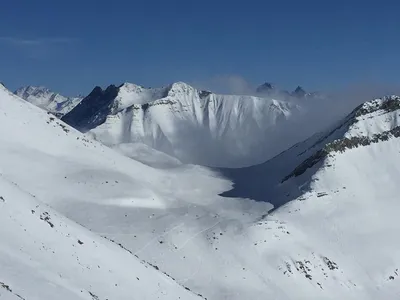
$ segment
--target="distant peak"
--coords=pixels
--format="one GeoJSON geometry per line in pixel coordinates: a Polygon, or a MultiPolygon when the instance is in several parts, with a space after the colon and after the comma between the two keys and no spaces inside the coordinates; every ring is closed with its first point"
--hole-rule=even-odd
{"type": "Polygon", "coordinates": [[[297,86],[297,87],[292,93],[293,96],[300,98],[304,97],[306,95],[306,91],[300,86],[297,86]]]}
{"type": "Polygon", "coordinates": [[[275,88],[271,83],[267,82],[264,83],[258,87],[257,86],[256,92],[259,93],[267,93],[275,89],[275,88]]]}

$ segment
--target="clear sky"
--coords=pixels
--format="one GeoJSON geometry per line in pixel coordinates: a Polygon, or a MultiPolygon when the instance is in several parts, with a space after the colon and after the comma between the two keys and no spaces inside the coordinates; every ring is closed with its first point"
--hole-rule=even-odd
{"type": "Polygon", "coordinates": [[[330,89],[363,82],[384,82],[388,84],[400,83],[400,1],[374,1],[370,0],[324,1],[212,0],[190,1],[134,0],[130,1],[78,0],[61,1],[49,0],[9,0],[2,3],[0,14],[0,80],[11,89],[24,85],[43,85],[67,95],[86,94],[96,85],[105,86],[112,83],[132,82],[146,86],[161,86],[178,80],[201,85],[216,86],[218,82],[229,81],[233,78],[241,78],[253,84],[258,84],[267,80],[290,90],[300,84],[306,89],[319,90],[330,89]]]}

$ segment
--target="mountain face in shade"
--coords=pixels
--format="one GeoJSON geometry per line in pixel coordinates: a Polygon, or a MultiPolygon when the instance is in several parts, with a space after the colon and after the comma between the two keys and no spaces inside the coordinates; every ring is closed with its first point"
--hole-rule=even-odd
{"type": "Polygon", "coordinates": [[[100,87],[95,87],[91,93],[86,97],[71,111],[61,118],[62,120],[68,124],[83,131],[86,131],[96,127],[104,122],[111,111],[113,102],[118,94],[119,89],[115,85],[111,85],[104,90],[100,87]]]}

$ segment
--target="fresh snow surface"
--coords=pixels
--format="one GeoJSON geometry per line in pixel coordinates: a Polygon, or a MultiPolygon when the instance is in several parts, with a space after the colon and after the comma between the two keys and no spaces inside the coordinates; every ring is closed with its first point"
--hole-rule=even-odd
{"type": "Polygon", "coordinates": [[[65,97],[59,94],[55,93],[44,87],[26,86],[28,87],[23,87],[14,92],[16,95],[31,103],[56,115],[60,117],[64,115],[73,109],[82,99],[82,97],[65,97]]]}
{"type": "Polygon", "coordinates": [[[1,223],[0,238],[5,241],[1,244],[0,295],[14,300],[18,297],[48,299],[98,299],[188,299],[202,297],[212,300],[273,299],[391,299],[400,297],[400,246],[398,212],[400,208],[397,179],[400,175],[399,140],[396,136],[398,98],[387,108],[388,98],[367,113],[354,112],[333,129],[296,145],[267,162],[250,168],[213,170],[197,166],[174,163],[163,156],[159,161],[170,162],[163,168],[152,167],[147,157],[147,165],[126,157],[88,138],[44,112],[19,99],[0,87],[0,184],[4,201],[0,202],[1,223]],[[301,163],[336,140],[365,134],[375,142],[333,152],[314,164],[301,163]],[[310,166],[297,176],[287,177],[292,171],[303,165],[310,166]],[[381,139],[375,137],[388,129],[392,133],[381,139]],[[102,236],[121,244],[127,251],[100,237],[102,236]]]}

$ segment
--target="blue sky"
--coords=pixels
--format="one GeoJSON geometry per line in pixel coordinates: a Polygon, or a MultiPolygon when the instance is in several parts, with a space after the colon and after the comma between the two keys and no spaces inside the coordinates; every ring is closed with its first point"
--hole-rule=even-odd
{"type": "Polygon", "coordinates": [[[75,0],[65,1],[43,0],[27,1],[5,1],[0,12],[0,80],[11,89],[24,85],[43,85],[67,95],[86,94],[96,85],[105,86],[112,83],[132,82],[147,86],[160,86],[178,80],[216,89],[230,87],[238,82],[245,82],[251,85],[270,81],[284,88],[293,89],[299,84],[310,90],[323,90],[341,88],[353,84],[383,83],[397,85],[400,78],[400,1],[361,1],[357,0],[339,1],[257,1],[253,0],[241,1],[214,0],[190,1],[133,1],[75,0]]]}

